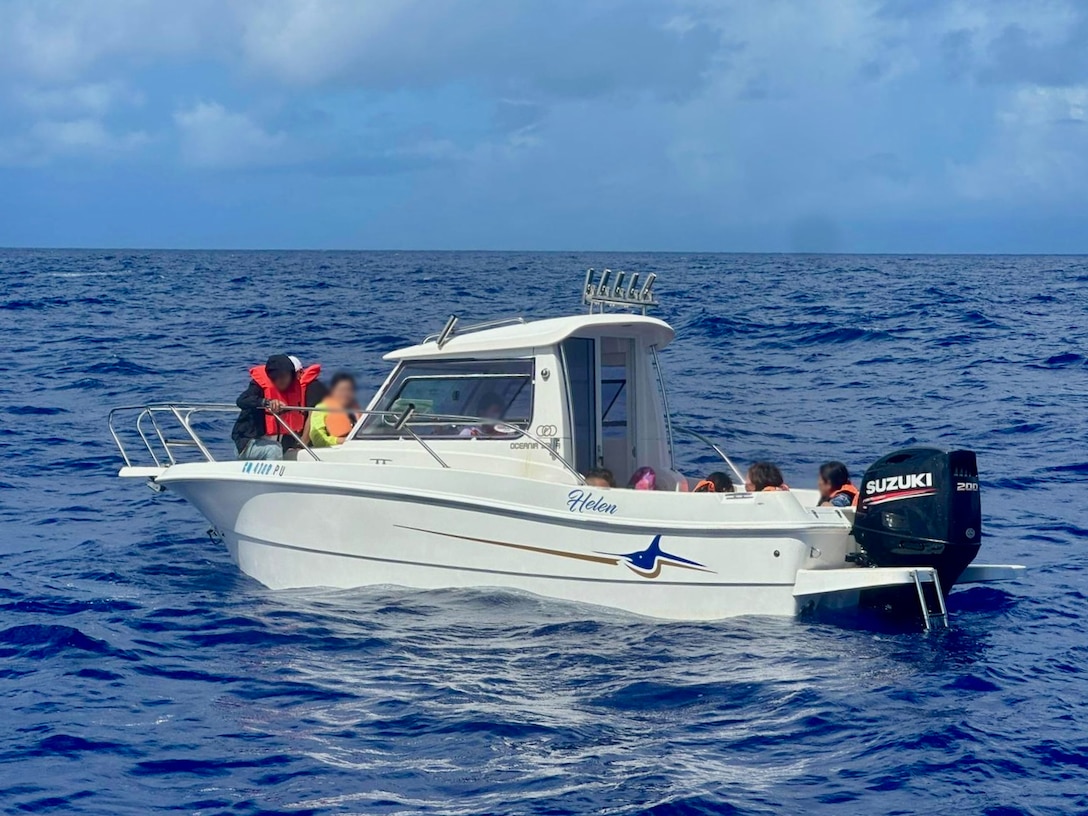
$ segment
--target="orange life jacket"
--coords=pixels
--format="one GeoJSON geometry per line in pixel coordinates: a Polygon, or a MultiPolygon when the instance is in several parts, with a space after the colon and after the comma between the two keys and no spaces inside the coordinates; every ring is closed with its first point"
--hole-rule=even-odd
{"type": "Polygon", "coordinates": [[[692,492],[707,492],[712,493],[716,492],[715,484],[711,481],[705,479],[698,482],[692,492]]]}
{"type": "Polygon", "coordinates": [[[330,435],[337,438],[347,436],[350,432],[353,426],[352,417],[345,413],[334,412],[343,410],[342,406],[334,405],[330,400],[325,406],[330,412],[326,414],[325,421],[325,425],[326,429],[330,435]]]}
{"type": "MultiPolygon", "coordinates": [[[[250,371],[250,376],[262,389],[266,399],[281,401],[289,406],[304,407],[307,386],[319,377],[321,369],[319,363],[308,367],[296,375],[291,384],[284,392],[277,389],[267,374],[264,365],[255,366],[250,371]]],[[[287,426],[300,435],[305,425],[305,413],[297,411],[284,411],[279,416],[287,426]]],[[[270,411],[265,411],[265,433],[269,436],[280,436],[283,431],[282,425],[270,411]]]]}
{"type": "Polygon", "coordinates": [[[848,481],[838,489],[829,495],[827,501],[829,504],[836,496],[843,495],[851,496],[851,506],[857,507],[859,496],[859,490],[848,481]]]}

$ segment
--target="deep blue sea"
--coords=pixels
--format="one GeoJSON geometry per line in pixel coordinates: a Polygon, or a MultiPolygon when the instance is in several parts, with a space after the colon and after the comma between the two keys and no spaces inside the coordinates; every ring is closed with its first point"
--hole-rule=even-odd
{"type": "MultiPolygon", "coordinates": [[[[371,253],[55,251],[6,250],[0,261],[0,811],[77,814],[793,814],[1060,814],[1088,812],[1088,523],[1085,498],[1088,479],[1088,258],[531,253],[371,253]],[[577,311],[584,269],[605,266],[659,272],[660,314],[679,330],[665,355],[674,413],[716,436],[740,461],[773,458],[793,485],[812,485],[817,463],[839,457],[857,471],[895,447],[920,442],[976,449],[982,473],[985,540],[980,560],[1030,566],[1021,582],[953,591],[951,632],[930,634],[865,618],[668,623],[502,591],[322,590],[271,592],[238,572],[197,513],[179,500],[115,478],[119,462],[105,425],[110,406],[156,400],[232,401],[246,384],[248,367],[279,351],[355,372],[371,391],[387,371],[380,355],[441,328],[450,312],[481,319],[520,313],[542,317],[577,311]]],[[[679,452],[696,473],[712,461],[686,442],[679,452]]]]}

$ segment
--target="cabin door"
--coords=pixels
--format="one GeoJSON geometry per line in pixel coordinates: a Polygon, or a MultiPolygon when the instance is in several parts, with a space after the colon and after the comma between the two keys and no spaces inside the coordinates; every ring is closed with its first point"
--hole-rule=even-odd
{"type": "Polygon", "coordinates": [[[633,340],[606,337],[601,339],[569,338],[562,346],[570,415],[572,419],[574,451],[572,461],[581,474],[602,466],[611,470],[618,483],[623,485],[638,466],[635,429],[635,356],[633,340]]]}
{"type": "Polygon", "coordinates": [[[599,374],[597,341],[585,338],[570,338],[562,343],[562,353],[566,375],[566,382],[574,445],[572,461],[576,469],[583,474],[599,466],[601,456],[600,449],[599,374]]]}
{"type": "Polygon", "coordinates": [[[636,402],[633,396],[635,388],[634,342],[628,339],[618,338],[602,338],[600,342],[600,363],[601,445],[603,466],[612,471],[618,484],[624,484],[641,463],[637,461],[634,408],[636,402]]]}

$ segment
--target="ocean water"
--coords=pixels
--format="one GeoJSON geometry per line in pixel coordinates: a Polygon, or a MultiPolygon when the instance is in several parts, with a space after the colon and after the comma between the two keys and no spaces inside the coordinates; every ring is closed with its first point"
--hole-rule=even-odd
{"type": "MultiPolygon", "coordinates": [[[[1088,813],[1088,598],[1086,258],[435,253],[7,251],[0,256],[0,682],[0,811],[69,814],[481,814],[1088,813]],[[239,573],[189,505],[114,477],[119,461],[105,427],[109,407],[160,399],[231,401],[245,385],[247,367],[280,350],[356,372],[370,391],[387,371],[380,354],[440,328],[447,317],[549,316],[576,310],[584,268],[606,266],[658,272],[663,315],[679,332],[665,354],[674,412],[717,437],[741,461],[772,457],[793,484],[811,484],[817,463],[839,457],[858,470],[895,447],[917,442],[974,448],[982,471],[985,540],[980,560],[1030,566],[1021,582],[953,591],[951,632],[929,634],[860,617],[830,620],[743,619],[699,624],[671,623],[501,591],[423,592],[395,588],[271,592],[239,573]]],[[[684,442],[679,454],[697,473],[712,460],[684,442]]]]}

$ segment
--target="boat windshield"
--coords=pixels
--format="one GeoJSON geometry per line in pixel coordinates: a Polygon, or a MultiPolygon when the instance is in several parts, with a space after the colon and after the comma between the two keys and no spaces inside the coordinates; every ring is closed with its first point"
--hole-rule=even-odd
{"type": "MultiPolygon", "coordinates": [[[[375,405],[375,410],[400,414],[411,405],[418,416],[408,422],[417,434],[431,436],[462,437],[479,435],[473,428],[483,429],[485,436],[495,432],[497,424],[527,428],[532,415],[533,391],[533,359],[512,360],[434,361],[407,362],[402,365],[375,405]],[[467,421],[463,418],[477,418],[495,421],[496,425],[467,421]]],[[[361,426],[355,437],[394,436],[400,435],[392,428],[396,421],[392,416],[371,415],[361,426]]]]}

